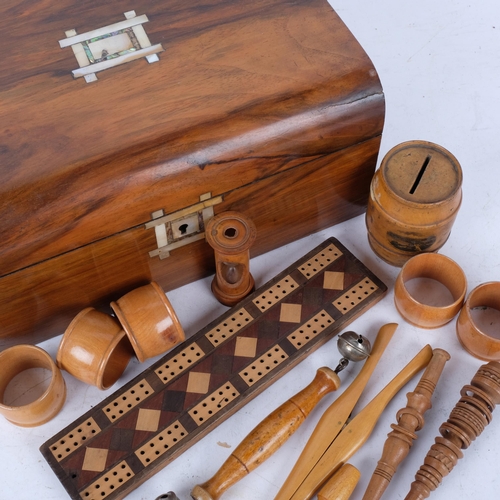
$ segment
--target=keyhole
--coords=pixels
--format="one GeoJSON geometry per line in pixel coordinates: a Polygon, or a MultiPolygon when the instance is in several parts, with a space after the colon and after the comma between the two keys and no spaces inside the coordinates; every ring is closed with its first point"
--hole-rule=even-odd
{"type": "Polygon", "coordinates": [[[417,176],[413,185],[409,192],[412,196],[414,194],[425,172],[425,171],[429,164],[431,159],[431,155],[428,155],[424,161],[417,176]]]}
{"type": "Polygon", "coordinates": [[[185,224],[180,225],[179,228],[178,228],[181,235],[185,235],[187,232],[188,226],[189,225],[185,223],[185,224]]]}
{"type": "Polygon", "coordinates": [[[237,232],[235,228],[231,227],[228,227],[224,232],[225,237],[229,238],[233,238],[236,237],[237,232]]]}

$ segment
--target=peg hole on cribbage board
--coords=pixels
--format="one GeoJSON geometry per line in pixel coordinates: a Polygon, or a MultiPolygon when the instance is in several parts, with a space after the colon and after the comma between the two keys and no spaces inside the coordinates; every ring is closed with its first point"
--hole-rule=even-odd
{"type": "Polygon", "coordinates": [[[41,452],[71,497],[76,500],[115,500],[123,497],[222,422],[314,350],[337,334],[359,315],[382,298],[388,288],[337,240],[330,238],[176,348],[41,446],[41,452]]]}

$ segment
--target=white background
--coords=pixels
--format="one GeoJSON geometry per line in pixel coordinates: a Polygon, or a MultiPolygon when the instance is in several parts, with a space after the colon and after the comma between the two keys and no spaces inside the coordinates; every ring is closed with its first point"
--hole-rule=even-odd
{"type": "MultiPolygon", "coordinates": [[[[386,98],[387,112],[379,162],[388,150],[403,141],[420,139],[434,142],[446,148],[458,158],[464,173],[463,191],[464,199],[450,238],[440,252],[455,260],[467,274],[469,291],[480,283],[500,280],[500,169],[500,2],[496,0],[422,0],[415,2],[396,0],[329,0],[372,59],[382,82],[386,98]]],[[[384,498],[403,499],[416,472],[442,423],[458,400],[461,387],[468,383],[482,363],[461,349],[455,334],[455,321],[440,329],[424,330],[408,325],[399,315],[393,306],[393,284],[399,270],[384,263],[373,254],[368,245],[364,220],[361,216],[252,260],[251,269],[258,287],[329,237],[334,235],[389,286],[389,292],[381,302],[349,326],[373,340],[381,324],[396,321],[400,326],[369,383],[357,408],[363,407],[426,343],[446,349],[451,355],[433,399],[433,408],[425,414],[426,424],[407,459],[400,468],[384,498]]],[[[153,499],[170,490],[175,491],[181,500],[187,500],[192,487],[212,476],[231,452],[254,426],[276,407],[310,382],[318,368],[324,365],[334,367],[340,358],[333,340],[314,353],[202,440],[128,496],[132,500],[153,499]]],[[[51,422],[33,429],[18,428],[0,418],[0,499],[68,499],[67,494],[39,452],[39,446],[157,359],[144,363],[132,362],[117,385],[104,393],[65,374],[69,396],[62,412],[51,422]]],[[[430,497],[435,499],[498,498],[500,453],[500,412],[465,454],[453,472],[430,497]]],[[[334,392],[325,398],[295,435],[267,462],[228,491],[222,498],[244,500],[272,500],[288,474],[322,412],[339,394],[334,392]]],[[[188,337],[227,310],[210,295],[210,278],[168,293],[188,337]]],[[[351,499],[361,499],[398,409],[406,405],[405,393],[414,389],[417,377],[396,396],[383,414],[369,440],[350,461],[363,475],[351,499]]],[[[341,375],[343,391],[360,368],[352,363],[341,375]]],[[[60,337],[41,344],[55,358],[60,337]]]]}

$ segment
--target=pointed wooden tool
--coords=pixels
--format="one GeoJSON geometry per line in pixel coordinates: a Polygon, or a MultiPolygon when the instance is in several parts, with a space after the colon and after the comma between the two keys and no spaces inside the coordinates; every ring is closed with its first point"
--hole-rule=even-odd
{"type": "Polygon", "coordinates": [[[321,457],[340,432],[358,400],[381,357],[393,336],[398,326],[396,323],[390,323],[381,327],[378,333],[369,357],[354,380],[339,398],[325,411],[312,434],[297,462],[274,500],[289,500],[310,471],[312,466],[318,462],[321,457]]]}
{"type": "Polygon", "coordinates": [[[420,370],[427,366],[432,356],[432,348],[428,345],[423,348],[361,412],[353,418],[350,422],[342,431],[334,442],[323,455],[296,491],[291,497],[292,500],[309,500],[328,478],[338,470],[367,440],[386,406],[402,387],[420,370]]]}
{"type": "Polygon", "coordinates": [[[345,368],[350,361],[360,361],[366,359],[371,351],[370,342],[366,338],[351,331],[343,333],[339,338],[337,344],[342,357],[338,365],[334,371],[327,367],[320,368],[311,384],[284,403],[270,414],[247,435],[212,478],[203,484],[195,486],[191,493],[192,498],[196,500],[217,500],[227,489],[261,464],[283,445],[286,441],[298,428],[324,395],[339,388],[341,381],[337,374],[345,368]]]}

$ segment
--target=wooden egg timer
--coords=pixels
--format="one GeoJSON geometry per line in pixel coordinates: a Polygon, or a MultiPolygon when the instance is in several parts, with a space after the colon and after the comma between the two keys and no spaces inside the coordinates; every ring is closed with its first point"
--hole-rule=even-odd
{"type": "Polygon", "coordinates": [[[233,306],[253,291],[255,287],[255,282],[249,270],[249,250],[256,238],[256,229],[254,223],[243,214],[233,211],[226,211],[212,218],[207,225],[206,240],[214,250],[216,263],[216,274],[212,282],[212,291],[217,299],[222,303],[229,306],[233,306]]]}

